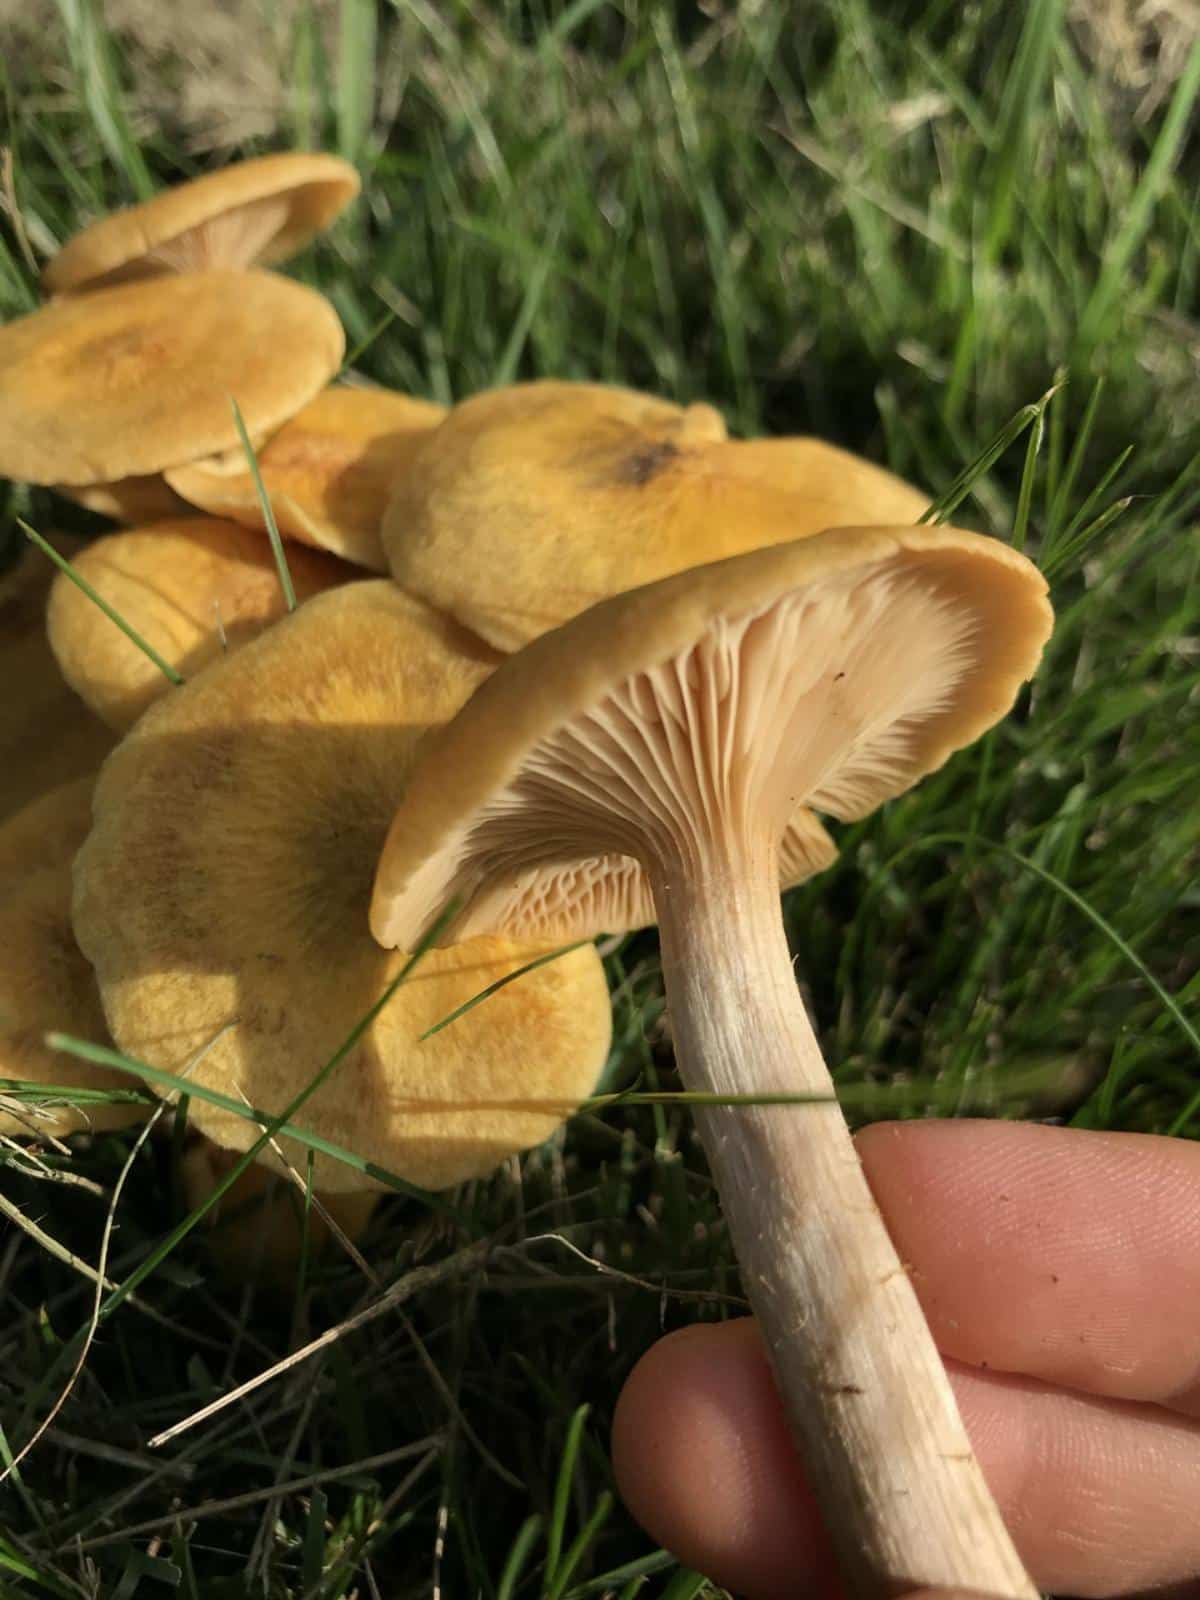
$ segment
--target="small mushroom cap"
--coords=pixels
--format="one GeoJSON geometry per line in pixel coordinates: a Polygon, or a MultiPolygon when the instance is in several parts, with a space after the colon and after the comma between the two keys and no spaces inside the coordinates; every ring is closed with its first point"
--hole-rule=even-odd
{"type": "MultiPolygon", "coordinates": [[[[247,643],[286,613],[286,603],[271,547],[263,535],[229,522],[197,516],[167,521],[104,537],[85,548],[72,562],[77,571],[143,639],[187,679],[212,660],[247,643]]],[[[67,682],[102,720],[118,732],[128,731],[152,702],[172,690],[167,677],[66,574],[59,574],[52,587],[46,621],[50,645],[67,682]]],[[[288,553],[288,566],[299,601],[356,577],[355,570],[321,553],[293,547],[288,553]]]]}
{"type": "Polygon", "coordinates": [[[237,270],[287,259],[325,229],[361,189],[354,167],[334,156],[299,152],[274,155],[239,163],[167,190],[149,200],[104,217],[69,240],[42,272],[43,287],[49,295],[98,288],[161,274],[223,269],[237,270]]]}
{"type": "MultiPolygon", "coordinates": [[[[249,1167],[206,1214],[209,1252],[225,1275],[236,1282],[266,1282],[274,1289],[286,1289],[293,1282],[303,1246],[305,1197],[286,1176],[257,1162],[249,1167]]],[[[186,1147],[179,1166],[186,1204],[193,1209],[207,1199],[238,1157],[199,1136],[186,1147]]],[[[353,1242],[363,1235],[383,1195],[376,1190],[335,1194],[314,1192],[313,1200],[353,1242]]],[[[307,1233],[310,1257],[331,1251],[333,1234],[314,1203],[309,1213],[307,1233]]]]}
{"type": "MultiPolygon", "coordinates": [[[[136,1079],[47,1049],[43,1036],[55,1029],[104,1045],[109,1041],[94,975],[75,943],[71,925],[71,862],[90,825],[92,780],[90,776],[44,795],[0,826],[0,1076],[69,1088],[130,1090],[139,1087],[136,1079]]],[[[131,1102],[42,1105],[27,1102],[0,1106],[0,1133],[19,1138],[61,1136],[81,1130],[113,1128],[146,1117],[145,1108],[131,1102]]]]}
{"type": "MultiPolygon", "coordinates": [[[[260,474],[282,535],[332,552],[370,571],[388,571],[379,531],[394,481],[405,473],[418,441],[446,415],[445,407],[384,389],[332,387],[319,394],[256,452],[260,474]]],[[[243,452],[237,451],[170,470],[167,481],[186,500],[212,514],[231,518],[255,529],[266,527],[256,489],[243,452]]]]}
{"type": "Polygon", "coordinates": [[[397,582],[455,616],[499,649],[512,650],[610,595],[755,548],[786,542],[835,526],[915,523],[929,505],[929,496],[864,460],[815,439],[729,441],[711,407],[676,408],[648,401],[639,414],[619,402],[624,392],[562,383],[539,383],[487,392],[459,404],[416,451],[410,471],[397,481],[383,526],[384,545],[397,582]]]}
{"type": "MultiPolygon", "coordinates": [[[[318,595],[293,615],[151,708],[105,766],[97,789],[94,828],[76,864],[75,928],[96,969],[109,1026],[123,1049],[166,1070],[177,1070],[211,1043],[189,1079],[277,1114],[337,1050],[406,963],[375,946],[366,922],[372,875],[395,803],[427,730],[452,714],[493,667],[495,655],[465,632],[382,579],[318,595]]],[[[490,1171],[509,1154],[542,1141],[595,1083],[606,1056],[612,1022],[602,967],[594,949],[582,948],[524,975],[423,1043],[420,1035],[491,984],[518,971],[546,948],[484,938],[427,955],[297,1118],[303,1125],[424,1187],[443,1187],[490,1171]]],[[[218,1145],[244,1151],[258,1136],[256,1124],[192,1097],[190,1119],[218,1145]]],[[[361,1175],[319,1154],[313,1183],[332,1192],[362,1187],[361,1175]]],[[[305,1172],[307,1152],[281,1141],[289,1161],[305,1172]]]]}
{"type": "Polygon", "coordinates": [[[651,904],[644,854],[647,821],[667,836],[685,812],[698,836],[762,814],[768,849],[787,834],[808,807],[844,819],[862,817],[933,770],[1001,717],[1036,666],[1052,623],[1045,582],[1027,559],[993,538],[939,527],[838,530],[698,568],[604,602],[509,658],[425,749],[392,824],[376,877],[371,925],[381,945],[414,941],[452,895],[468,902],[447,938],[497,931],[559,939],[634,926],[651,904]]]}
{"type": "Polygon", "coordinates": [[[344,354],[344,335],[335,311],[322,295],[274,274],[210,272],[156,279],[55,302],[0,328],[0,476],[36,483],[86,485],[151,474],[192,459],[231,449],[239,441],[230,399],[237,399],[252,438],[282,425],[330,380],[344,354]]]}
{"type": "MultiPolygon", "coordinates": [[[[57,570],[47,557],[30,545],[25,545],[14,564],[0,575],[0,822],[16,813],[40,795],[82,775],[94,772],[114,742],[111,732],[78,700],[63,678],[51,650],[46,631],[47,596],[57,570]]],[[[57,533],[50,540],[61,553],[73,559],[82,547],[81,542],[57,533]]]]}
{"type": "Polygon", "coordinates": [[[137,525],[187,515],[187,503],[171,489],[160,474],[146,476],[131,477],[108,483],[89,485],[51,485],[55,490],[66,498],[92,511],[128,525],[137,525]]]}

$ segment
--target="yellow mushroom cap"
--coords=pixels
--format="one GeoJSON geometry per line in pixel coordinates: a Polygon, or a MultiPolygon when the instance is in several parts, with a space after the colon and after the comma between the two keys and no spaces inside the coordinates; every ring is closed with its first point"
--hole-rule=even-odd
{"type": "MultiPolygon", "coordinates": [[[[111,732],[83,706],[63,678],[51,650],[46,631],[47,598],[57,569],[45,555],[26,544],[14,564],[0,575],[0,821],[15,814],[36,797],[84,774],[94,772],[114,742],[111,732]]],[[[72,559],[82,547],[81,542],[57,533],[50,540],[61,553],[72,559]]]]}
{"type": "Polygon", "coordinates": [[[455,616],[498,648],[510,651],[612,594],[755,548],[787,542],[836,526],[914,524],[928,507],[929,497],[891,474],[834,446],[812,439],[728,441],[711,407],[630,406],[620,392],[596,386],[546,382],[497,390],[467,399],[420,445],[406,474],[397,480],[382,534],[392,573],[401,585],[455,616]]]}
{"type": "Polygon", "coordinates": [[[128,525],[133,525],[187,515],[187,503],[171,489],[160,474],[124,478],[113,482],[88,485],[73,485],[58,484],[50,486],[68,499],[92,511],[128,525]]]}
{"type": "MultiPolygon", "coordinates": [[[[387,572],[379,530],[394,481],[405,473],[417,444],[446,414],[443,406],[383,389],[342,387],[326,388],[257,450],[257,462],[281,534],[334,553],[368,570],[387,572]]],[[[261,505],[243,453],[235,450],[220,457],[193,462],[169,471],[167,481],[182,498],[214,515],[229,517],[255,529],[265,527],[261,505]]]]}
{"type": "Polygon", "coordinates": [[[42,272],[43,287],[50,295],[97,288],[168,272],[195,272],[214,268],[235,270],[280,261],[295,253],[328,226],[361,189],[358,174],[347,162],[331,155],[299,152],[274,155],[242,162],[169,189],[144,202],[104,217],[69,240],[42,272]]]}
{"type": "MultiPolygon", "coordinates": [[[[286,602],[272,550],[265,537],[237,524],[195,515],[109,535],[87,546],[72,562],[79,575],[153,648],[187,680],[208,662],[240,647],[286,613],[286,602]]],[[[172,689],[167,677],[66,574],[59,574],[51,590],[46,624],[50,645],[66,680],[97,715],[118,732],[129,730],[151,702],[172,689]]],[[[298,601],[356,577],[354,569],[318,552],[291,548],[288,564],[298,601]]]]}
{"type": "Polygon", "coordinates": [[[239,440],[230,401],[237,400],[252,437],[280,426],[330,380],[344,354],[344,336],[334,308],[315,291],[274,274],[212,272],[156,279],[57,301],[0,328],[0,476],[37,483],[86,485],[151,474],[198,457],[231,449],[239,440]]]}
{"type": "Polygon", "coordinates": [[[465,898],[450,938],[503,930],[516,937],[569,938],[652,920],[653,843],[739,826],[769,855],[807,808],[843,819],[861,818],[935,769],[1003,716],[1036,666],[1053,621],[1043,578],[1025,558],[993,538],[941,528],[841,529],[685,572],[602,603],[508,659],[424,750],[393,821],[375,880],[371,926],[383,946],[417,940],[448,898],[465,898]]]}
{"type": "MultiPolygon", "coordinates": [[[[382,579],[321,594],[268,632],[151,708],[106,764],[96,792],[94,828],[76,863],[75,927],[81,946],[96,967],[109,1027],[123,1049],[166,1070],[177,1070],[216,1039],[188,1079],[277,1114],[336,1051],[406,963],[374,945],[366,922],[371,880],[391,814],[425,733],[453,713],[494,666],[494,654],[458,627],[382,579]]],[[[488,1172],[510,1153],[540,1142],[594,1085],[605,1058],[611,1023],[603,969],[593,948],[582,948],[520,977],[424,1043],[419,1036],[485,988],[525,966],[545,948],[485,938],[428,954],[297,1118],[298,1122],[423,1187],[443,1187],[488,1172]]],[[[258,1137],[256,1124],[192,1097],[190,1119],[217,1144],[243,1151],[258,1137]]],[[[330,1192],[362,1187],[361,1175],[318,1154],[313,1184],[330,1192]]],[[[307,1152],[281,1140],[288,1159],[305,1172],[307,1152]]]]}
{"type": "MultiPolygon", "coordinates": [[[[67,1088],[136,1090],[137,1079],[47,1049],[43,1037],[55,1029],[104,1045],[109,1041],[93,972],[75,943],[71,925],[71,862],[90,825],[92,781],[90,777],[47,793],[0,826],[0,1076],[67,1088]]],[[[113,1128],[145,1117],[145,1108],[130,1102],[96,1103],[75,1107],[64,1103],[0,1108],[0,1133],[19,1138],[61,1136],[80,1130],[113,1128]]]]}

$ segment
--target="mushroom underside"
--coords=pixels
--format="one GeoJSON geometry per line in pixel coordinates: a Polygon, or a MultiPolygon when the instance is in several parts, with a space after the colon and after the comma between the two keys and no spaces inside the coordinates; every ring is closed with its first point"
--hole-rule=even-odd
{"type": "Polygon", "coordinates": [[[269,246],[287,225],[293,206],[289,194],[265,196],[236,206],[154,243],[142,254],[86,282],[89,290],[116,286],[165,273],[180,273],[215,270],[242,270],[269,258],[269,246]]]}
{"type": "Polygon", "coordinates": [[[427,927],[449,897],[464,900],[455,938],[503,928],[515,936],[553,938],[643,925],[654,920],[653,881],[670,893],[672,873],[703,879],[727,837],[775,861],[781,883],[798,882],[830,865],[837,851],[813,812],[848,821],[863,816],[911,782],[913,733],[947,709],[972,662],[976,621],[919,574],[893,562],[796,591],[740,616],[716,619],[687,649],[618,683],[603,699],[528,750],[512,780],[471,816],[414,873],[391,911],[390,924],[412,934],[427,927]]]}

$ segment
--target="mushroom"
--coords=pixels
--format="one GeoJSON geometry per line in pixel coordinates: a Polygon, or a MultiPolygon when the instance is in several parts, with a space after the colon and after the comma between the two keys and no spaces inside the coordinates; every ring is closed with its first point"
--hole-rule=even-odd
{"type": "MultiPolygon", "coordinates": [[[[494,666],[495,655],[463,630],[384,580],[368,580],[317,596],[252,642],[150,708],[104,766],[95,797],[95,825],[77,860],[74,917],[79,944],[95,967],[109,1027],[122,1050],[173,1071],[208,1047],[187,1081],[278,1114],[336,1051],[404,968],[406,957],[383,953],[370,937],[366,914],[374,868],[399,793],[426,730],[451,715],[494,666]]],[[[299,1116],[304,1126],[425,1188],[441,1188],[490,1171],[510,1154],[541,1142],[594,1086],[606,1056],[612,1024],[602,966],[593,947],[580,948],[515,978],[547,945],[485,936],[431,953],[417,966],[299,1116]],[[427,1040],[426,1032],[490,985],[515,980],[427,1040]]],[[[259,1137],[259,1125],[193,1094],[191,1122],[223,1148],[244,1151],[259,1137]]],[[[361,1175],[318,1153],[312,1183],[324,1193],[361,1188],[361,1175]]],[[[281,1137],[284,1156],[304,1172],[307,1153],[281,1137]]]]}
{"type": "MultiPolygon", "coordinates": [[[[306,1197],[289,1179],[257,1162],[249,1165],[205,1215],[208,1250],[225,1276],[237,1282],[265,1282],[270,1289],[285,1290],[292,1286],[306,1239],[310,1256],[325,1253],[334,1238],[326,1217],[352,1241],[362,1237],[382,1197],[376,1189],[326,1195],[314,1191],[306,1226],[304,1214],[306,1197]]],[[[179,1162],[184,1201],[193,1210],[208,1199],[238,1157],[201,1136],[190,1140],[179,1162]]]]}
{"type": "Polygon", "coordinates": [[[274,155],[238,163],[160,193],[149,200],[104,217],[71,238],[45,268],[41,278],[46,293],[55,295],[107,287],[164,273],[198,272],[214,268],[237,270],[283,260],[299,251],[318,233],[324,230],[358,193],[361,186],[357,171],[344,160],[322,153],[297,152],[274,155]]]}
{"type": "Polygon", "coordinates": [[[238,401],[252,437],[283,424],[329,380],[342,359],[345,338],[333,307],[314,291],[274,274],[210,272],[154,279],[58,301],[0,328],[0,476],[41,484],[92,485],[157,473],[168,467],[232,448],[239,440],[230,398],[238,401]]]}
{"type": "MultiPolygon", "coordinates": [[[[76,945],[71,926],[71,862],[90,825],[91,776],[47,793],[0,826],[0,1077],[66,1088],[136,1090],[135,1078],[48,1050],[44,1035],[55,1028],[103,1045],[109,1041],[94,975],[76,945]]],[[[146,1108],[135,1101],[24,1104],[0,1092],[0,1134],[18,1138],[61,1137],[80,1130],[113,1128],[145,1117],[146,1108]]]]}
{"type": "MultiPolygon", "coordinates": [[[[81,703],[62,678],[47,639],[45,622],[48,594],[55,571],[47,557],[26,545],[12,566],[0,574],[0,768],[0,822],[51,789],[96,769],[114,742],[112,734],[81,703]]],[[[73,557],[82,547],[80,541],[56,533],[50,540],[61,553],[73,557]]]]}
{"type": "Polygon", "coordinates": [[[446,937],[573,938],[628,926],[631,875],[645,882],[658,915],[665,986],[680,1071],[687,1089],[725,1096],[818,1095],[826,1104],[717,1106],[696,1112],[749,1296],[763,1326],[783,1398],[852,1593],[881,1599],[913,1586],[960,1584],[1003,1597],[1034,1597],[974,1457],[918,1302],[871,1196],[796,985],[778,902],[777,841],[801,805],[844,819],[861,818],[938,767],[1002,716],[1037,663],[1052,622],[1043,579],[1026,559],[996,540],[945,528],[839,529],[686,572],[600,604],[509,658],[423,751],[393,822],[377,873],[370,920],[381,944],[412,946],[451,897],[464,904],[446,937]]]}
{"type": "Polygon", "coordinates": [[[512,650],[608,596],[698,565],[835,526],[915,523],[928,507],[929,497],[876,466],[812,438],[729,441],[718,414],[705,404],[680,409],[631,392],[583,384],[541,382],[490,391],[464,401],[419,445],[406,472],[397,479],[383,526],[383,541],[393,574],[403,587],[453,615],[499,649],[512,650]]]}
{"type": "Polygon", "coordinates": [[[186,502],[169,487],[160,474],[124,478],[114,482],[75,486],[60,484],[50,486],[66,498],[94,512],[126,524],[140,524],[186,515],[188,510],[186,502]]]}
{"type": "MultiPolygon", "coordinates": [[[[417,442],[446,414],[443,406],[383,389],[328,387],[257,450],[257,464],[281,534],[332,552],[366,569],[387,572],[379,529],[393,481],[405,472],[417,442]]],[[[265,528],[261,502],[242,450],[195,462],[168,471],[167,481],[181,497],[213,515],[232,518],[253,528],[265,528]]]]}
{"type": "MultiPolygon", "coordinates": [[[[194,515],[110,535],[90,544],[73,560],[74,569],[161,657],[188,679],[209,661],[247,642],[285,614],[286,603],[271,548],[264,537],[234,523],[194,515]]],[[[154,700],[171,688],[161,669],[65,574],[59,574],[51,590],[46,622],[49,642],[66,681],[98,716],[120,733],[128,730],[154,700]]],[[[355,570],[323,554],[301,548],[289,551],[288,566],[299,600],[355,578],[355,570]]]]}

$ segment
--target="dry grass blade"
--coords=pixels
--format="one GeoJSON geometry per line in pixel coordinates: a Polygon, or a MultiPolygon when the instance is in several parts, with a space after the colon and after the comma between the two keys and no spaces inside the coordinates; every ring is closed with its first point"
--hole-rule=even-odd
{"type": "Polygon", "coordinates": [[[11,148],[6,146],[0,152],[0,201],[12,227],[21,255],[32,277],[36,277],[39,270],[28,236],[20,206],[16,195],[13,154],[11,148]]]}
{"type": "MultiPolygon", "coordinates": [[[[84,1551],[124,1542],[133,1538],[167,1529],[183,1521],[192,1522],[252,1506],[275,1497],[304,1492],[326,1483],[377,1470],[425,1451],[417,1467],[421,1473],[436,1459],[441,1442],[440,1435],[433,1435],[400,1447],[350,1463],[243,1494],[206,1502],[183,1513],[178,1511],[82,1542],[76,1548],[84,1551]]],[[[416,1481],[411,1473],[405,1482],[416,1481]]]]}
{"type": "Polygon", "coordinates": [[[744,1297],[707,1290],[668,1289],[664,1283],[656,1283],[614,1267],[588,1254],[560,1233],[546,1233],[527,1237],[520,1246],[500,1247],[496,1256],[525,1253],[530,1246],[541,1243],[553,1243],[560,1246],[602,1275],[616,1279],[664,1298],[685,1302],[730,1306],[741,1311],[749,1311],[749,1303],[744,1297]]]}
{"type": "Polygon", "coordinates": [[[111,1290],[118,1287],[113,1280],[106,1277],[44,1230],[35,1222],[24,1214],[16,1204],[0,1193],[0,1214],[5,1216],[47,1252],[89,1280],[111,1290]]]}
{"type": "Polygon", "coordinates": [[[354,1315],[338,1324],[254,1377],[149,1440],[150,1448],[158,1448],[210,1418],[281,1375],[402,1303],[438,1283],[483,1265],[495,1246],[485,1241],[465,1248],[440,1263],[411,1271],[389,1288],[381,1298],[354,1315]]]}
{"type": "Polygon", "coordinates": [[[117,1207],[126,1182],[139,1153],[157,1122],[168,1108],[165,1102],[151,1116],[132,1145],[113,1190],[102,1233],[98,1269],[88,1269],[86,1274],[95,1282],[96,1290],[88,1323],[75,1363],[65,1385],[46,1416],[0,1474],[0,1486],[15,1472],[45,1434],[66,1403],[84,1367],[99,1324],[104,1289],[116,1290],[119,1286],[112,1284],[105,1273],[117,1207]]]}
{"type": "MultiPolygon", "coordinates": [[[[283,1166],[288,1180],[299,1196],[302,1204],[309,1206],[327,1229],[338,1246],[348,1257],[372,1286],[378,1289],[380,1278],[348,1235],[304,1178],[285,1154],[276,1137],[272,1135],[268,1146],[283,1166]]],[[[252,1109],[249,1099],[239,1087],[238,1092],[248,1109],[252,1109]]]]}

